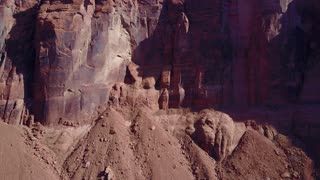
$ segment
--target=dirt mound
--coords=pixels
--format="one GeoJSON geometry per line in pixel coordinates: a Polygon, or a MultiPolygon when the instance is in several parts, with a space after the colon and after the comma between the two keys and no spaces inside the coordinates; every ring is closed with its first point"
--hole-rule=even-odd
{"type": "Polygon", "coordinates": [[[104,115],[104,118],[100,119],[80,145],[65,162],[66,177],[71,179],[90,178],[97,178],[105,176],[104,171],[107,167],[110,167],[118,179],[193,179],[189,162],[182,152],[178,139],[173,137],[158,123],[148,116],[146,112],[140,111],[132,114],[132,119],[127,120],[117,111],[112,109],[104,115]]]}
{"type": "Polygon", "coordinates": [[[28,144],[28,133],[20,127],[16,127],[2,123],[0,122],[0,169],[0,179],[5,180],[14,180],[18,179],[29,180],[39,179],[52,180],[56,180],[60,178],[54,173],[54,169],[49,166],[42,161],[33,154],[34,150],[28,144]]]}
{"type": "Polygon", "coordinates": [[[111,179],[184,179],[266,179],[297,178],[314,179],[312,175],[313,171],[312,162],[303,151],[289,142],[289,138],[275,131],[273,127],[267,124],[261,125],[252,119],[241,122],[236,122],[225,113],[210,109],[194,112],[188,109],[177,109],[159,110],[154,99],[156,93],[154,88],[139,90],[135,85],[116,84],[111,92],[111,100],[109,108],[96,120],[91,130],[83,137],[63,164],[61,177],[65,179],[104,179],[112,177],[111,179]],[[298,165],[299,159],[306,165],[298,165]],[[305,167],[302,172],[299,167],[305,167]]]}
{"type": "Polygon", "coordinates": [[[233,121],[230,117],[220,112],[212,110],[207,110],[200,112],[195,112],[185,109],[154,110],[141,104],[140,108],[133,109],[129,106],[112,106],[97,119],[92,126],[42,128],[39,135],[35,137],[35,133],[31,133],[34,128],[30,129],[0,124],[1,146],[0,150],[1,156],[0,176],[3,179],[114,179],[184,179],[304,179],[315,179],[313,162],[297,144],[293,138],[277,133],[272,139],[264,133],[254,129],[247,124],[233,121]],[[232,127],[232,132],[224,125],[224,121],[228,124],[228,128],[232,127]],[[222,159],[217,158],[217,153],[223,155],[222,159]],[[223,121],[221,117],[227,118],[223,121]]]}
{"type": "MultiPolygon", "coordinates": [[[[109,109],[96,124],[65,162],[63,168],[63,179],[100,179],[107,178],[110,174],[117,179],[302,179],[314,179],[312,162],[301,149],[291,146],[288,141],[282,139],[287,136],[278,134],[273,141],[267,138],[263,133],[244,126],[234,125],[233,128],[238,127],[238,130],[233,130],[231,134],[237,133],[239,139],[229,146],[225,142],[230,135],[221,125],[214,116],[210,116],[213,123],[210,127],[215,127],[220,130],[216,132],[211,129],[205,133],[214,135],[204,137],[213,148],[217,146],[219,151],[224,155],[225,159],[217,159],[216,155],[208,149],[202,149],[196,141],[197,136],[190,134],[190,127],[203,121],[203,112],[199,113],[179,110],[158,111],[154,112],[147,107],[142,108],[131,111],[125,108],[117,108],[109,109]],[[213,136],[217,137],[214,142],[210,140],[213,136]],[[303,165],[297,166],[299,159],[303,165]]],[[[216,114],[220,112],[207,109],[205,114],[210,113],[216,114]]],[[[231,118],[229,123],[234,123],[231,118]]]]}
{"type": "Polygon", "coordinates": [[[233,119],[228,114],[211,109],[196,111],[181,108],[175,109],[159,110],[157,102],[158,94],[154,87],[141,89],[135,85],[121,83],[114,86],[110,96],[110,101],[107,109],[94,119],[91,125],[72,125],[68,124],[51,127],[43,127],[38,123],[23,131],[8,125],[1,125],[1,153],[9,153],[2,162],[14,161],[8,166],[0,166],[1,177],[12,179],[63,179],[136,179],[140,180],[149,179],[155,180],[170,179],[180,180],[193,179],[289,179],[315,179],[313,162],[305,153],[304,149],[294,137],[289,137],[278,132],[273,126],[267,123],[262,124],[254,119],[245,118],[237,122],[233,119]],[[11,144],[16,145],[15,151],[11,151],[11,144]],[[17,168],[19,172],[11,172],[17,168]]]}
{"type": "MultiPolygon", "coordinates": [[[[281,144],[287,146],[285,149],[283,149],[274,143],[257,132],[252,130],[248,130],[244,135],[241,140],[238,146],[233,153],[220,167],[219,178],[229,180],[227,179],[233,180],[236,176],[238,180],[239,179],[267,179],[314,179],[310,170],[312,167],[312,163],[308,157],[300,149],[300,151],[295,148],[288,147],[289,143],[282,141],[281,144]],[[298,158],[300,165],[296,166],[297,161],[291,158],[298,158]],[[301,154],[296,154],[298,150],[301,154]]],[[[283,138],[284,136],[280,135],[276,138],[283,138]]]]}

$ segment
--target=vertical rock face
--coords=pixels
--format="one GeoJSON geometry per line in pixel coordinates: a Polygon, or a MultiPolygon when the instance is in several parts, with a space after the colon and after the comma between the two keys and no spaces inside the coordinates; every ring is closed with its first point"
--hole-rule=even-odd
{"type": "MultiPolygon", "coordinates": [[[[170,73],[170,80],[161,79],[171,85],[160,85],[161,90],[169,87],[170,96],[169,101],[169,107],[189,106],[206,107],[217,107],[234,105],[247,106],[253,106],[267,104],[287,104],[293,102],[319,102],[316,93],[317,86],[312,84],[316,84],[316,78],[317,50],[318,38],[309,39],[314,36],[318,22],[316,10],[318,6],[316,2],[290,1],[275,1],[253,0],[248,3],[240,1],[185,1],[178,3],[167,1],[164,5],[158,26],[159,32],[163,32],[156,44],[160,44],[164,52],[160,55],[163,59],[162,64],[164,65],[162,75],[170,73]],[[184,93],[180,93],[178,89],[183,89],[184,93]]],[[[152,61],[148,58],[147,62],[152,61]]]]}
{"type": "Polygon", "coordinates": [[[286,0],[252,0],[248,1],[210,0],[197,1],[193,0],[178,1],[172,0],[129,0],[95,0],[69,0],[19,1],[7,0],[0,3],[0,20],[1,77],[0,88],[1,92],[0,103],[1,116],[6,122],[23,123],[30,113],[35,115],[35,120],[50,124],[56,123],[63,118],[80,122],[93,116],[97,107],[109,101],[109,92],[115,82],[123,82],[128,71],[127,65],[131,61],[138,65],[137,74],[147,89],[150,78],[155,80],[155,88],[160,91],[159,104],[160,108],[195,107],[199,108],[210,107],[226,107],[230,106],[243,107],[267,104],[288,104],[292,102],[319,104],[320,98],[318,91],[319,47],[320,41],[316,33],[319,29],[319,5],[318,1],[286,0]]]}
{"type": "Polygon", "coordinates": [[[314,101],[319,98],[311,92],[317,88],[317,84],[314,80],[313,88],[309,88],[306,82],[310,82],[312,78],[308,78],[305,74],[310,74],[316,66],[311,68],[313,63],[317,64],[315,58],[318,51],[311,47],[311,44],[320,44],[314,30],[318,29],[317,25],[319,21],[316,10],[319,5],[314,1],[307,2],[296,0],[298,1],[266,1],[262,3],[262,7],[257,9],[252,23],[258,28],[253,28],[250,32],[252,34],[248,44],[248,79],[249,104],[254,105],[264,103],[277,103],[299,102],[303,103],[307,102],[309,98],[304,95],[306,88],[314,101]]]}
{"type": "Polygon", "coordinates": [[[158,19],[161,7],[159,1],[142,2],[130,1],[41,1],[41,5],[36,1],[31,1],[22,2],[7,0],[0,3],[0,25],[1,73],[1,115],[5,121],[15,123],[23,123],[27,118],[30,109],[35,116],[36,120],[46,123],[57,123],[59,119],[65,118],[80,121],[88,118],[93,115],[97,106],[107,102],[109,91],[115,82],[123,81],[125,75],[126,65],[131,59],[132,49],[149,36],[152,30],[154,21],[158,19]]]}
{"type": "Polygon", "coordinates": [[[299,2],[302,7],[299,11],[306,14],[302,18],[302,24],[301,28],[297,30],[296,34],[300,35],[299,40],[304,42],[299,45],[300,41],[295,43],[296,47],[291,51],[296,55],[294,60],[296,62],[294,67],[301,79],[299,89],[300,100],[305,103],[319,103],[320,98],[319,91],[319,77],[318,79],[320,64],[319,65],[320,51],[320,38],[317,34],[320,29],[320,24],[319,26],[320,18],[319,19],[320,11],[320,3],[316,1],[311,1],[306,4],[299,2]],[[301,48],[303,51],[299,52],[301,48]]]}
{"type": "Polygon", "coordinates": [[[1,118],[5,121],[14,124],[22,123],[29,113],[30,105],[31,107],[32,81],[34,56],[35,52],[32,44],[34,32],[34,28],[37,12],[38,2],[33,0],[27,1],[17,1],[8,0],[0,2],[0,20],[1,18],[0,27],[0,72],[1,76],[0,83],[0,92],[1,96],[0,101],[1,118]]]}
{"type": "MultiPolygon", "coordinates": [[[[56,121],[60,118],[66,117],[75,119],[79,118],[81,106],[82,94],[85,93],[80,85],[90,87],[92,80],[88,71],[87,58],[89,45],[91,37],[91,21],[94,11],[94,2],[69,2],[63,2],[57,1],[53,2],[45,1],[40,10],[37,22],[36,44],[37,50],[37,58],[35,64],[37,70],[35,75],[36,79],[35,90],[35,107],[36,118],[42,119],[50,123],[56,121]],[[83,71],[83,73],[78,72],[83,71]]],[[[87,109],[93,111],[95,109],[87,109]]]]}
{"type": "Polygon", "coordinates": [[[226,104],[230,102],[231,82],[231,72],[230,65],[232,58],[232,53],[230,31],[226,13],[224,9],[227,8],[227,2],[221,1],[203,1],[199,2],[193,1],[165,1],[157,27],[152,37],[150,37],[139,46],[135,52],[134,61],[142,67],[145,76],[155,76],[161,79],[159,83],[161,91],[166,92],[166,88],[169,92],[169,107],[194,106],[209,107],[207,106],[226,104]]]}
{"type": "MultiPolygon", "coordinates": [[[[76,119],[79,121],[90,118],[98,105],[108,102],[108,93],[115,82],[120,82],[124,80],[125,72],[127,63],[131,60],[132,48],[148,35],[146,20],[146,11],[140,7],[140,3],[129,1],[128,2],[98,1],[61,2],[59,1],[53,2],[45,1],[40,10],[38,17],[36,42],[37,52],[36,69],[35,102],[34,110],[37,119],[42,119],[49,123],[55,123],[59,118],[76,119]]],[[[153,2],[156,9],[159,4],[153,2]]],[[[159,10],[155,9],[155,16],[159,10]]]]}

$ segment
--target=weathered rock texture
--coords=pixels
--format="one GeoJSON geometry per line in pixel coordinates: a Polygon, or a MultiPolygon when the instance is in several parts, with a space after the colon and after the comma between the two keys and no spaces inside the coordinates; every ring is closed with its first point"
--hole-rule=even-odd
{"type": "Polygon", "coordinates": [[[277,179],[290,177],[312,179],[312,161],[300,150],[298,138],[306,144],[306,148],[320,159],[320,123],[319,119],[320,101],[320,35],[320,0],[39,0],[1,0],[0,8],[0,118],[7,123],[33,125],[35,121],[48,125],[61,124],[74,127],[95,120],[93,128],[64,161],[61,177],[78,179],[105,176],[109,165],[117,178],[124,179],[200,179],[233,179],[238,176],[244,179],[258,177],[262,179],[273,178],[277,179]],[[257,167],[253,173],[245,173],[253,167],[257,167]],[[292,136],[292,142],[282,135],[292,136]],[[274,168],[263,168],[272,163],[274,168]],[[274,163],[266,162],[269,157],[274,163]],[[257,153],[264,146],[269,147],[257,153]],[[219,109],[222,113],[210,108],[219,109]]]}
{"type": "Polygon", "coordinates": [[[37,21],[36,45],[37,49],[36,68],[36,83],[34,91],[35,111],[36,117],[48,123],[56,123],[58,118],[65,118],[79,121],[90,118],[97,106],[107,102],[109,92],[114,83],[123,81],[125,75],[127,63],[131,60],[132,48],[136,44],[148,35],[142,32],[147,30],[141,24],[140,16],[144,16],[145,11],[140,12],[138,2],[118,2],[108,1],[50,2],[45,1],[40,10],[37,21]],[[130,24],[134,24],[138,27],[134,28],[130,24]]]}
{"type": "Polygon", "coordinates": [[[62,119],[67,119],[80,122],[86,119],[90,119],[99,105],[106,103],[109,99],[108,94],[115,82],[120,82],[124,80],[127,64],[131,59],[131,55],[136,46],[143,40],[149,37],[156,24],[161,8],[160,2],[156,1],[149,2],[125,1],[38,1],[15,2],[11,0],[1,1],[1,30],[0,44],[1,52],[1,111],[2,117],[5,121],[16,124],[23,123],[31,111],[37,121],[49,124],[55,124],[62,119]]]}
{"type": "Polygon", "coordinates": [[[31,111],[37,121],[53,124],[62,119],[82,121],[92,116],[98,106],[107,102],[109,92],[114,83],[124,81],[128,62],[132,61],[138,65],[138,74],[143,80],[151,77],[156,80],[156,87],[160,92],[159,107],[164,108],[185,106],[200,107],[223,107],[233,105],[246,106],[295,102],[306,103],[319,103],[317,91],[317,66],[319,39],[313,35],[319,28],[318,10],[319,6],[316,1],[303,2],[298,0],[286,1],[276,1],[253,0],[248,3],[240,1],[163,1],[43,1],[39,2],[30,0],[22,3],[7,0],[1,2],[1,42],[2,116],[4,120],[15,124],[23,122],[31,111]]]}
{"type": "MultiPolygon", "coordinates": [[[[71,122],[78,123],[89,121],[97,114],[97,109],[109,102],[116,104],[136,102],[137,106],[145,101],[149,101],[155,109],[163,109],[184,107],[199,108],[226,108],[233,107],[237,109],[267,105],[274,107],[282,105],[292,109],[288,116],[292,117],[296,134],[306,139],[318,140],[319,136],[314,131],[318,131],[319,121],[307,115],[319,109],[320,97],[319,93],[320,41],[318,33],[320,29],[320,3],[316,0],[252,0],[248,1],[238,0],[178,0],[50,0],[34,1],[5,0],[0,2],[0,115],[4,121],[14,124],[27,124],[32,119],[47,124],[57,124],[61,122],[71,122]],[[306,136],[303,128],[297,125],[302,122],[313,130],[306,136]],[[123,83],[135,87],[134,91],[126,89],[123,83]],[[138,96],[146,92],[150,92],[145,100],[138,96]]],[[[222,158],[229,151],[222,150],[222,155],[214,153],[217,159],[222,158]]],[[[224,147],[219,144],[212,149],[224,147]]]]}
{"type": "Polygon", "coordinates": [[[202,111],[204,112],[200,112],[200,120],[197,121],[195,125],[195,131],[192,135],[194,139],[199,145],[203,149],[207,152],[218,161],[222,161],[225,158],[230,155],[239,142],[240,139],[244,133],[246,128],[244,124],[237,124],[227,115],[223,113],[219,112],[214,112],[207,110],[202,111]]]}
{"type": "Polygon", "coordinates": [[[249,2],[235,1],[204,1],[198,2],[190,1],[164,1],[162,12],[157,27],[152,36],[145,40],[136,48],[133,59],[141,68],[141,76],[152,76],[158,79],[158,87],[161,92],[162,108],[186,106],[187,107],[217,107],[240,106],[244,107],[271,104],[289,104],[294,102],[305,103],[309,102],[318,103],[317,85],[312,85],[319,81],[315,73],[317,68],[317,48],[319,43],[317,38],[310,39],[318,28],[316,10],[319,6],[314,0],[307,3],[300,1],[272,1],[254,0],[249,2]]]}
{"type": "Polygon", "coordinates": [[[20,1],[6,0],[0,2],[0,53],[1,63],[0,72],[1,76],[0,83],[0,92],[1,96],[0,104],[1,118],[5,121],[14,124],[24,123],[24,119],[28,116],[32,101],[31,97],[32,95],[33,74],[35,55],[35,49],[33,45],[35,26],[36,18],[38,11],[38,1],[20,1]]]}

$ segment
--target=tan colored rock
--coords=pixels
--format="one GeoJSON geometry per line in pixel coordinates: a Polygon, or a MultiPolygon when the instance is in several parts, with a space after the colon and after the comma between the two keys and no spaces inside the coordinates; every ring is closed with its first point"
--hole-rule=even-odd
{"type": "Polygon", "coordinates": [[[107,178],[107,180],[115,180],[115,176],[113,171],[110,166],[109,166],[105,168],[105,171],[104,171],[107,178]]]}
{"type": "Polygon", "coordinates": [[[155,87],[156,82],[154,78],[155,77],[146,77],[148,78],[144,78],[142,83],[144,88],[147,89],[154,89],[155,87]]]}
{"type": "Polygon", "coordinates": [[[226,114],[219,112],[207,110],[203,110],[200,114],[200,119],[195,122],[195,130],[192,136],[198,145],[211,156],[218,161],[221,161],[231,154],[239,142],[240,139],[246,130],[243,123],[241,126],[235,124],[233,120],[226,114]]]}
{"type": "Polygon", "coordinates": [[[165,109],[165,110],[169,108],[169,93],[168,89],[165,88],[164,90],[163,88],[160,94],[159,101],[159,105],[160,109],[165,109]]]}
{"type": "Polygon", "coordinates": [[[139,73],[139,66],[133,63],[129,63],[127,67],[127,72],[125,82],[129,84],[135,84],[135,86],[141,86],[142,80],[141,74],[140,76],[139,73]]]}

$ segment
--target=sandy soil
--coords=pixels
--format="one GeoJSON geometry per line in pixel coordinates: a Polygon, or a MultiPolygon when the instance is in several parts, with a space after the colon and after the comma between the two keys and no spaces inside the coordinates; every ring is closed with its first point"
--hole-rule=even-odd
{"type": "Polygon", "coordinates": [[[5,180],[13,180],[17,179],[30,180],[39,179],[50,180],[54,180],[59,179],[59,177],[51,166],[47,165],[43,160],[34,155],[34,151],[28,143],[28,132],[20,127],[16,127],[2,123],[0,122],[0,169],[0,179],[5,180]]]}

